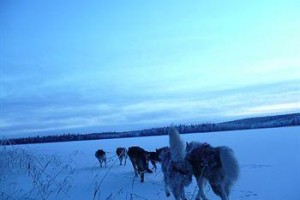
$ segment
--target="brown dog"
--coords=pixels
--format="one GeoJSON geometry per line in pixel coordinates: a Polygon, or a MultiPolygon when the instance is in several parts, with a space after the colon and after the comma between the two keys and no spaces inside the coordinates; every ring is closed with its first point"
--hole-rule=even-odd
{"type": "Polygon", "coordinates": [[[104,150],[100,149],[96,151],[95,156],[98,160],[101,168],[103,167],[103,164],[106,168],[106,152],[104,150]]]}
{"type": "Polygon", "coordinates": [[[144,173],[146,172],[151,173],[153,172],[149,169],[148,162],[148,157],[147,150],[146,152],[143,148],[136,146],[132,146],[134,147],[129,147],[128,151],[128,155],[131,161],[136,176],[140,175],[141,181],[142,182],[144,182],[144,173]]]}

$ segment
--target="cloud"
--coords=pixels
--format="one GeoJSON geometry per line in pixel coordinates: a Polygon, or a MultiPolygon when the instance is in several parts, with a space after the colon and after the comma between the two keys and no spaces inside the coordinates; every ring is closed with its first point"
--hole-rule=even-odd
{"type": "Polygon", "coordinates": [[[237,88],[208,90],[204,91],[192,90],[174,90],[169,91],[159,90],[144,90],[140,95],[138,90],[131,93],[124,91],[124,95],[99,93],[99,94],[92,90],[77,92],[72,90],[65,94],[63,90],[53,91],[49,94],[45,96],[8,99],[2,99],[2,109],[0,126],[4,134],[28,132],[56,132],[68,130],[77,131],[92,131],[97,132],[107,130],[126,130],[146,127],[161,126],[167,125],[171,123],[195,123],[225,121],[229,119],[234,119],[247,116],[270,114],[280,114],[288,112],[295,112],[299,111],[299,99],[300,93],[298,80],[273,84],[257,85],[237,88]]]}
{"type": "Polygon", "coordinates": [[[263,115],[280,114],[288,113],[293,112],[300,112],[300,102],[292,102],[288,103],[283,103],[267,105],[250,107],[246,108],[243,108],[236,112],[232,113],[229,113],[226,115],[231,116],[237,117],[240,116],[259,116],[263,115]]]}

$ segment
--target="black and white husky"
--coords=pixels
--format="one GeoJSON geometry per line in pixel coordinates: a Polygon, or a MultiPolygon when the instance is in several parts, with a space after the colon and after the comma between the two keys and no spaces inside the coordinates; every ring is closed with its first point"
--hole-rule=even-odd
{"type": "Polygon", "coordinates": [[[126,165],[127,155],[127,149],[122,147],[118,147],[116,150],[116,155],[118,156],[120,163],[121,166],[124,158],[124,166],[126,165]]]}
{"type": "Polygon", "coordinates": [[[192,167],[189,163],[185,158],[186,154],[186,150],[185,143],[181,140],[178,132],[174,127],[169,130],[169,141],[170,147],[165,147],[158,150],[164,176],[165,187],[166,197],[170,196],[170,189],[174,196],[176,200],[186,200],[184,187],[189,185],[192,181],[192,176],[193,174],[192,167]]]}
{"type": "Polygon", "coordinates": [[[106,168],[106,152],[104,150],[100,149],[96,151],[95,156],[98,160],[101,168],[102,166],[103,168],[103,164],[106,168]]]}
{"type": "Polygon", "coordinates": [[[237,160],[234,155],[233,150],[228,147],[224,146],[217,147],[213,147],[206,143],[190,142],[192,143],[187,143],[187,153],[186,158],[192,166],[194,175],[197,181],[199,189],[196,200],[208,200],[204,193],[204,184],[208,181],[212,189],[216,195],[220,196],[222,200],[228,200],[229,193],[231,188],[233,184],[237,179],[239,175],[239,166],[237,160]]]}

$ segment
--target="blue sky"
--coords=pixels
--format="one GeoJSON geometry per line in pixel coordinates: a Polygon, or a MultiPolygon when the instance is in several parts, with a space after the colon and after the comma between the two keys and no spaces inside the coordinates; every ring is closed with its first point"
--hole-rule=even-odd
{"type": "Polygon", "coordinates": [[[1,116],[0,121],[1,135],[9,136],[26,133],[56,133],[75,132],[82,133],[91,132],[129,130],[180,123],[217,122],[247,117],[300,112],[300,24],[299,1],[277,1],[255,0],[250,2],[245,0],[235,1],[120,1],[65,1],[1,0],[0,8],[1,67],[0,71],[1,85],[0,96],[1,116]]]}

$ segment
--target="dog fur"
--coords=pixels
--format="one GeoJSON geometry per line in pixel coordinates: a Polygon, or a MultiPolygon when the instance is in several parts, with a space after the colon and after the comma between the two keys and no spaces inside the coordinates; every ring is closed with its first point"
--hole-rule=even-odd
{"type": "Polygon", "coordinates": [[[157,150],[157,152],[161,161],[162,169],[164,176],[165,187],[166,197],[170,196],[170,189],[174,196],[176,200],[186,200],[184,187],[189,185],[192,181],[192,176],[193,174],[192,167],[189,163],[185,158],[185,143],[181,140],[178,131],[174,128],[169,129],[169,141],[170,147],[165,147],[157,150]]]}
{"type": "Polygon", "coordinates": [[[147,152],[148,154],[148,159],[151,163],[153,167],[152,170],[153,168],[156,172],[157,169],[157,167],[156,163],[160,161],[159,160],[157,152],[147,152]]]}
{"type": "Polygon", "coordinates": [[[95,156],[98,160],[101,168],[104,166],[106,167],[106,152],[102,149],[100,149],[96,151],[95,156]]]}
{"type": "Polygon", "coordinates": [[[206,143],[191,142],[187,144],[187,148],[186,149],[187,153],[186,158],[192,166],[194,175],[197,181],[199,189],[196,200],[208,200],[204,193],[204,184],[208,181],[212,189],[216,195],[220,196],[222,200],[227,200],[230,193],[230,190],[234,182],[238,179],[239,173],[239,168],[238,163],[234,155],[233,150],[228,147],[224,146],[218,147],[213,147],[206,143]]]}
{"type": "Polygon", "coordinates": [[[153,172],[149,169],[148,160],[148,156],[147,151],[146,151],[142,148],[137,146],[133,146],[128,148],[128,155],[132,164],[135,173],[135,177],[136,176],[140,175],[141,181],[142,182],[144,182],[144,173],[146,172],[151,173],[153,172]]]}
{"type": "Polygon", "coordinates": [[[116,155],[118,156],[120,163],[121,166],[124,159],[124,166],[126,165],[127,155],[128,157],[127,153],[127,149],[122,147],[118,147],[116,150],[116,155]]]}

